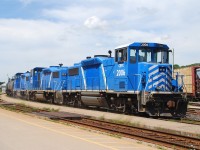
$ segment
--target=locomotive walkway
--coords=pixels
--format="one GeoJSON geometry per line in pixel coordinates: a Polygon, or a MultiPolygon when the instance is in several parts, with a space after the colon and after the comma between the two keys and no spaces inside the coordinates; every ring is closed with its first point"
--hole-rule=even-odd
{"type": "Polygon", "coordinates": [[[91,110],[80,109],[62,106],[53,105],[49,104],[39,103],[33,102],[17,99],[12,98],[5,96],[7,95],[2,95],[1,98],[6,101],[9,102],[23,103],[29,105],[40,108],[44,108],[45,107],[50,108],[59,109],[59,111],[63,111],[68,112],[80,114],[88,116],[91,116],[96,118],[116,120],[122,122],[129,122],[135,125],[136,126],[142,127],[146,127],[151,129],[155,129],[168,132],[175,133],[183,135],[189,135],[191,136],[200,138],[200,126],[198,125],[196,125],[181,123],[167,121],[141,117],[124,115],[122,114],[116,114],[112,113],[95,111],[91,110]]]}

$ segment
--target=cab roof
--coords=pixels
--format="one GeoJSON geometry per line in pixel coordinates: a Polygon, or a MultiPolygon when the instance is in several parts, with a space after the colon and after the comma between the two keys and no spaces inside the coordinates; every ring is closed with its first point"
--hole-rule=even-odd
{"type": "Polygon", "coordinates": [[[131,44],[122,45],[117,47],[116,49],[118,49],[126,47],[134,47],[132,48],[141,47],[145,47],[156,48],[169,49],[169,47],[165,44],[155,43],[141,42],[135,42],[131,44]]]}

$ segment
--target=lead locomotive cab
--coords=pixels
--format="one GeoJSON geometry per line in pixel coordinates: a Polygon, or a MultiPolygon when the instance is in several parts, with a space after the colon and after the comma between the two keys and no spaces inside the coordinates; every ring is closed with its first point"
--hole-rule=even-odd
{"type": "Polygon", "coordinates": [[[175,81],[172,78],[172,66],[169,62],[169,55],[170,51],[168,46],[163,44],[151,43],[135,43],[128,45],[119,47],[115,49],[115,87],[115,91],[118,92],[118,98],[114,99],[120,103],[118,106],[123,106],[126,111],[145,112],[152,116],[156,116],[165,115],[169,114],[173,116],[184,116],[187,109],[187,102],[182,91],[182,87],[183,83],[177,81],[181,81],[180,76],[177,76],[175,81]]]}

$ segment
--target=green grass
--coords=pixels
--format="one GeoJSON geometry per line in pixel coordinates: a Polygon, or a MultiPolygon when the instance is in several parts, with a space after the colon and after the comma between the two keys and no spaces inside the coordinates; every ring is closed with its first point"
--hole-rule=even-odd
{"type": "Polygon", "coordinates": [[[127,119],[123,120],[119,119],[118,120],[116,119],[107,119],[103,116],[105,115],[99,117],[97,118],[93,118],[95,119],[103,121],[105,121],[118,124],[131,126],[134,127],[147,128],[145,125],[141,125],[140,122],[131,122],[131,121],[127,119]]]}
{"type": "Polygon", "coordinates": [[[50,108],[44,107],[43,106],[42,110],[52,112],[59,112],[59,109],[50,108]]]}
{"type": "Polygon", "coordinates": [[[166,150],[168,149],[161,146],[157,146],[157,149],[162,150],[166,150]]]}
{"type": "Polygon", "coordinates": [[[34,107],[27,105],[24,103],[17,103],[19,104],[9,105],[0,105],[0,108],[3,108],[7,110],[18,112],[28,113],[42,111],[54,112],[58,112],[59,110],[60,109],[48,108],[45,107],[41,109],[40,108],[34,107]],[[21,109],[23,110],[18,110],[21,109]]]}

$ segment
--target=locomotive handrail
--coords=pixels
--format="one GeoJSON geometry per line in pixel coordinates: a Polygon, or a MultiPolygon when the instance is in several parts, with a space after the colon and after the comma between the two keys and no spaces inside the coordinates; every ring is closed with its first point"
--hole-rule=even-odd
{"type": "Polygon", "coordinates": [[[141,83],[142,77],[141,76],[143,75],[139,74],[134,74],[140,76],[140,78],[137,90],[138,91],[141,83]]]}
{"type": "Polygon", "coordinates": [[[183,79],[184,75],[182,75],[177,72],[176,77],[176,78],[178,89],[177,88],[178,92],[180,92],[179,89],[180,88],[184,86],[187,94],[187,89],[184,83],[183,79]],[[179,76],[181,80],[180,87],[179,85],[179,76]]]}
{"type": "Polygon", "coordinates": [[[57,84],[54,85],[54,90],[57,91],[62,90],[62,87],[65,81],[64,82],[60,81],[61,82],[53,81],[57,84]],[[59,88],[60,86],[60,90],[59,88]]]}
{"type": "MultiPolygon", "coordinates": [[[[57,81],[55,81],[51,82],[53,83],[52,87],[53,88],[51,89],[55,91],[56,89],[57,81]]],[[[51,88],[51,85],[50,86],[51,88]]]]}
{"type": "MultiPolygon", "coordinates": [[[[148,80],[145,87],[144,91],[146,91],[146,89],[149,83],[151,76],[150,77],[149,75],[148,80]]],[[[152,76],[152,78],[153,78],[153,77],[152,76]]]]}
{"type": "Polygon", "coordinates": [[[61,90],[63,90],[63,86],[66,81],[65,79],[62,83],[61,88],[61,90]]]}
{"type": "Polygon", "coordinates": [[[42,90],[42,84],[44,75],[42,74],[41,76],[40,87],[42,90]]]}

